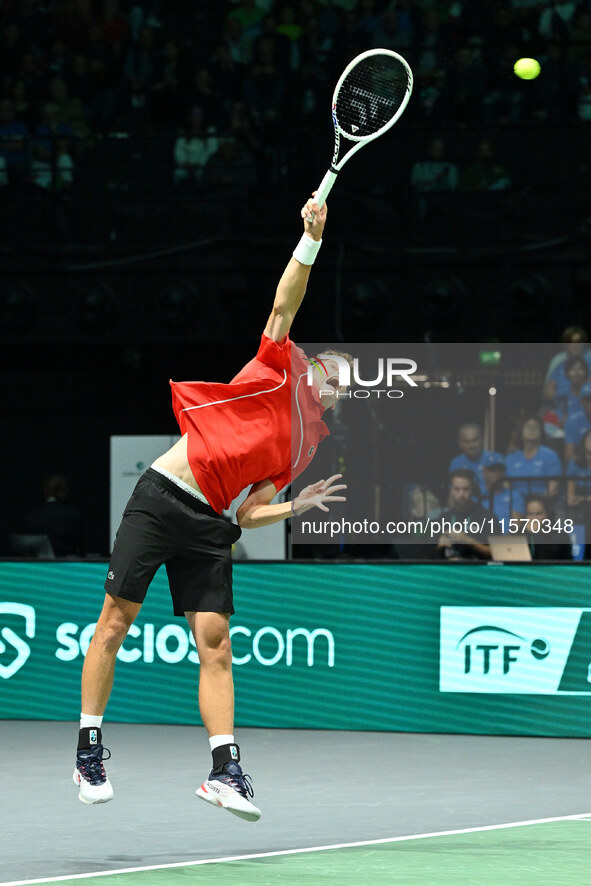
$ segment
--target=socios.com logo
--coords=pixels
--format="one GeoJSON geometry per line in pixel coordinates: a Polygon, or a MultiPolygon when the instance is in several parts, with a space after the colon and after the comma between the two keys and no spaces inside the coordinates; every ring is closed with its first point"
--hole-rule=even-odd
{"type": "MultiPolygon", "coordinates": [[[[10,627],[5,625],[0,628],[0,677],[5,680],[10,678],[22,668],[30,656],[31,650],[30,645],[10,627]]],[[[18,616],[17,620],[24,619],[23,627],[25,636],[29,639],[33,639],[35,635],[35,627],[36,621],[34,608],[30,605],[14,602],[0,602],[0,623],[4,622],[7,615],[18,616]]],[[[16,621],[12,617],[10,621],[12,625],[16,621]]]]}
{"type": "MultiPolygon", "coordinates": [[[[291,628],[282,631],[271,625],[266,625],[254,630],[244,625],[234,625],[230,630],[233,654],[232,661],[234,667],[257,663],[268,668],[282,663],[289,667],[297,663],[306,664],[309,669],[319,665],[335,667],[335,640],[331,631],[325,628],[308,629],[303,627],[291,628]]],[[[124,663],[142,662],[149,665],[157,661],[175,665],[187,660],[195,664],[199,663],[195,641],[190,630],[180,624],[165,624],[161,626],[148,622],[144,624],[133,624],[117,655],[118,660],[124,663]]],[[[91,623],[82,626],[72,622],[64,622],[57,627],[55,657],[62,662],[71,662],[86,654],[97,624],[91,623]]]]}
{"type": "Polygon", "coordinates": [[[591,611],[574,607],[445,607],[441,608],[440,657],[440,692],[551,694],[567,692],[571,694],[587,694],[591,693],[589,642],[591,638],[591,611]]]}
{"type": "MultiPolygon", "coordinates": [[[[269,668],[281,663],[289,667],[298,664],[313,668],[319,665],[332,668],[335,664],[335,638],[330,630],[319,627],[312,629],[302,627],[288,628],[282,631],[270,624],[253,629],[245,625],[235,625],[229,630],[233,648],[233,666],[242,666],[255,663],[269,668]]],[[[161,626],[149,623],[132,625],[117,655],[118,660],[124,663],[142,662],[149,665],[157,661],[173,665],[186,661],[199,665],[196,643],[190,630],[178,624],[165,624],[161,626]]],[[[57,626],[55,634],[56,645],[53,654],[61,662],[72,662],[86,655],[96,627],[96,622],[81,625],[71,622],[63,622],[57,626]]],[[[16,630],[6,624],[0,628],[0,677],[7,680],[24,666],[31,654],[31,647],[16,630]]],[[[29,639],[34,639],[36,621],[35,610],[32,606],[14,602],[0,603],[0,625],[4,616],[10,616],[10,624],[14,626],[21,617],[24,621],[22,633],[29,639]]]]}

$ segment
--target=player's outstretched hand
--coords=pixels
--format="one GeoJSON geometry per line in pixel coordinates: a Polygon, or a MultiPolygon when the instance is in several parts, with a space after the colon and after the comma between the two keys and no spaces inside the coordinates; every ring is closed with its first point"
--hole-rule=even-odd
{"type": "MultiPolygon", "coordinates": [[[[316,240],[321,240],[327,215],[327,206],[325,202],[321,210],[312,196],[301,210],[301,215],[304,221],[304,227],[305,233],[316,240]]],[[[317,191],[313,191],[313,196],[316,192],[317,191]]]]}
{"type": "Polygon", "coordinates": [[[337,501],[345,501],[347,497],[333,494],[347,488],[346,484],[331,485],[337,480],[341,478],[342,474],[336,474],[326,480],[321,480],[304,488],[292,502],[292,510],[295,515],[299,515],[313,507],[317,507],[323,511],[328,512],[329,508],[323,503],[337,501]]]}

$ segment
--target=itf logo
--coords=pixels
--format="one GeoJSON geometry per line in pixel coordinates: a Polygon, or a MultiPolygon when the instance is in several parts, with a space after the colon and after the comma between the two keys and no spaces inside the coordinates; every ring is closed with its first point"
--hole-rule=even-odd
{"type": "MultiPolygon", "coordinates": [[[[10,627],[5,626],[0,629],[0,678],[9,679],[26,663],[31,651],[29,644],[10,627]],[[5,653],[12,652],[13,657],[8,656],[8,663],[4,662],[5,653]]],[[[15,616],[24,619],[24,631],[27,638],[33,639],[35,635],[35,611],[33,607],[28,605],[14,602],[0,602],[0,614],[15,616]]]]}
{"type": "Polygon", "coordinates": [[[566,692],[570,694],[591,694],[591,647],[588,642],[591,635],[591,610],[562,607],[441,607],[440,684],[440,692],[451,692],[554,694],[566,692]]]}

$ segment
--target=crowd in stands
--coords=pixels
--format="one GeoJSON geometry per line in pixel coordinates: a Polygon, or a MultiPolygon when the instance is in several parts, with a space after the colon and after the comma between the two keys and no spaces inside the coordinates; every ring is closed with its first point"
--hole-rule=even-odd
{"type": "MultiPolygon", "coordinates": [[[[550,521],[548,533],[539,533],[538,544],[570,546],[575,539],[591,553],[591,380],[591,349],[587,333],[582,327],[572,326],[564,330],[561,339],[564,348],[553,357],[547,369],[538,411],[524,410],[503,453],[486,449],[482,424],[468,420],[458,428],[458,452],[449,462],[449,484],[442,483],[441,499],[423,487],[418,495],[413,487],[412,516],[427,516],[432,519],[451,515],[462,523],[479,521],[486,515],[495,523],[486,522],[486,531],[472,535],[472,550],[464,538],[454,544],[442,543],[448,555],[461,549],[461,558],[491,556],[486,543],[488,534],[522,534],[529,526],[528,522],[543,510],[546,519],[550,521]]],[[[557,559],[557,548],[552,547],[553,559],[557,559]]]]}
{"type": "MultiPolygon", "coordinates": [[[[94,138],[107,134],[153,133],[174,136],[174,181],[181,187],[235,187],[239,193],[250,191],[261,174],[280,176],[294,131],[327,121],[333,85],[344,66],[357,52],[381,46],[406,55],[415,73],[415,93],[408,114],[428,126],[455,124],[509,125],[527,121],[586,121],[591,119],[591,3],[548,0],[242,0],[218,3],[147,0],[4,0],[0,5],[0,185],[25,178],[41,186],[67,190],[72,184],[78,159],[94,138]],[[531,55],[540,61],[542,73],[536,81],[522,82],[512,72],[516,58],[531,55]]],[[[461,176],[449,163],[445,175],[425,163],[441,161],[446,147],[434,142],[422,167],[413,171],[412,182],[418,191],[459,187],[494,189],[509,187],[511,178],[494,160],[494,146],[481,142],[472,165],[461,176]]]]}

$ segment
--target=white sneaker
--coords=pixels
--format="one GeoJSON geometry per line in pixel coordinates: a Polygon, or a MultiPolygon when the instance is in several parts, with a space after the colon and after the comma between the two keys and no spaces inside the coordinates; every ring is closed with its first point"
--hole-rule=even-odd
{"type": "Polygon", "coordinates": [[[225,765],[221,774],[216,774],[212,771],[207,779],[195,792],[198,797],[212,804],[224,809],[241,818],[248,821],[259,821],[262,812],[248,799],[254,795],[250,777],[242,772],[240,765],[234,762],[230,762],[225,765]]]}
{"type": "Polygon", "coordinates": [[[89,750],[77,751],[76,766],[73,775],[73,781],[79,788],[78,800],[89,805],[109,802],[113,797],[113,788],[106,775],[103,763],[103,752],[106,751],[109,759],[111,755],[109,750],[105,748],[100,743],[89,750]]]}

